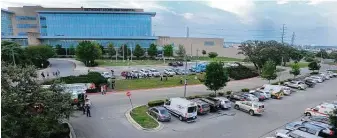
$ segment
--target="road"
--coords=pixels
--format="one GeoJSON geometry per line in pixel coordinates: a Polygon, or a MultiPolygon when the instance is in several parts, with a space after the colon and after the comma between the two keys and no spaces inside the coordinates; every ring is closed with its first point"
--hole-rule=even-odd
{"type": "MultiPolygon", "coordinates": [[[[336,94],[332,91],[337,88],[337,78],[318,85],[315,88],[304,91],[300,91],[282,100],[272,100],[265,102],[266,106],[266,114],[260,117],[253,117],[240,111],[232,110],[224,112],[235,113],[235,116],[217,115],[212,115],[199,118],[196,123],[188,124],[174,120],[170,123],[165,123],[162,131],[152,133],[144,132],[136,129],[125,119],[125,112],[131,107],[125,93],[115,93],[107,95],[91,95],[90,97],[93,102],[92,117],[88,118],[78,113],[70,120],[79,138],[133,138],[131,137],[143,138],[162,137],[166,138],[176,137],[174,138],[193,137],[213,137],[244,138],[248,137],[253,138],[257,138],[266,133],[288,122],[301,116],[305,108],[319,103],[323,101],[336,99],[336,94]]],[[[150,100],[160,99],[179,96],[183,96],[183,87],[177,87],[173,88],[166,88],[147,90],[132,91],[132,97],[134,105],[146,104],[150,100]]],[[[225,90],[231,90],[235,91],[244,88],[248,88],[260,86],[268,82],[259,78],[253,78],[246,80],[229,82],[225,90]]],[[[200,85],[188,86],[187,91],[187,95],[203,94],[210,93],[204,86],[200,85]]],[[[283,72],[283,77],[286,78],[292,77],[287,72],[283,72]]],[[[306,69],[302,69],[302,73],[309,71],[306,69]]]]}
{"type": "Polygon", "coordinates": [[[41,70],[38,71],[38,75],[40,80],[42,79],[41,75],[40,75],[42,71],[45,75],[46,76],[48,72],[49,74],[48,80],[49,79],[54,78],[56,77],[52,75],[52,72],[56,72],[58,69],[60,72],[60,76],[62,77],[74,75],[75,73],[74,71],[75,67],[74,63],[70,61],[65,60],[53,59],[49,59],[50,65],[48,68],[41,70]]]}

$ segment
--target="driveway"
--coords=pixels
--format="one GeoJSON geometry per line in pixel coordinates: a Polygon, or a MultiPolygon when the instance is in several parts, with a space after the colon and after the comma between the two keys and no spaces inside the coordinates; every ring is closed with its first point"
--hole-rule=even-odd
{"type": "MultiPolygon", "coordinates": [[[[232,109],[222,113],[235,113],[234,117],[223,114],[215,115],[211,115],[199,118],[197,122],[189,124],[173,120],[173,122],[164,124],[164,129],[158,132],[149,133],[135,129],[126,119],[124,113],[131,107],[125,93],[114,93],[107,95],[90,95],[93,105],[91,118],[86,117],[77,112],[74,117],[70,120],[79,138],[131,138],[135,137],[140,138],[153,138],[157,137],[170,138],[174,137],[179,138],[193,137],[200,138],[205,137],[216,138],[220,137],[237,138],[257,138],[276,128],[277,128],[290,121],[300,117],[306,107],[310,107],[323,101],[336,99],[336,93],[332,91],[337,89],[337,77],[306,91],[300,91],[284,98],[283,100],[274,100],[266,101],[266,112],[263,116],[257,117],[250,116],[246,113],[232,109]]],[[[176,87],[174,88],[166,88],[146,90],[138,90],[132,91],[132,101],[134,105],[146,104],[150,100],[160,99],[172,97],[183,96],[184,87],[176,87]]],[[[268,82],[259,78],[253,78],[245,80],[229,82],[225,89],[235,91],[244,88],[248,88],[260,86],[268,82]]],[[[187,86],[187,95],[205,94],[209,92],[204,85],[187,86]]],[[[282,72],[282,79],[292,77],[286,72],[282,72]]],[[[302,74],[310,72],[306,69],[302,69],[302,74]]]]}

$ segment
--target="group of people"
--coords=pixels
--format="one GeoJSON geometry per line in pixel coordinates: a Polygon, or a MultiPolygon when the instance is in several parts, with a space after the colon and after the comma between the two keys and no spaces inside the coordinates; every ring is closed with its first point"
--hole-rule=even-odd
{"type": "MultiPolygon", "coordinates": [[[[48,71],[47,71],[45,76],[44,72],[41,73],[42,78],[45,79],[47,77],[48,78],[50,76],[48,71]]],[[[54,72],[52,72],[53,77],[54,76],[55,78],[55,76],[58,77],[60,76],[60,71],[58,70],[54,72]]]]}

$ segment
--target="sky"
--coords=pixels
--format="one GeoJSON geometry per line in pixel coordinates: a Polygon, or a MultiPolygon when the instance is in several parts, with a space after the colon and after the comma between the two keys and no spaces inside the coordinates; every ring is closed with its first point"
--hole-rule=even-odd
{"type": "Polygon", "coordinates": [[[152,18],[153,33],[157,36],[169,36],[186,37],[187,33],[187,26],[189,29],[189,37],[195,37],[224,38],[225,42],[241,42],[247,40],[274,40],[281,41],[283,24],[284,26],[284,42],[290,43],[294,35],[294,44],[301,45],[322,45],[337,46],[337,0],[299,0],[295,1],[291,0],[218,0],[190,1],[184,1],[142,0],[70,0],[63,1],[47,0],[11,0],[0,0],[1,8],[28,5],[40,5],[44,7],[67,7],[102,8],[142,8],[148,12],[156,12],[156,16],[152,18]]]}

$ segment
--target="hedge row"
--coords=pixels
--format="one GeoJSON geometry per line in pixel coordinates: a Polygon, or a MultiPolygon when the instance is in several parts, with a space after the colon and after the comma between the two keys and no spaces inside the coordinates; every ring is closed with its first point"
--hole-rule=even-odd
{"type": "Polygon", "coordinates": [[[160,106],[164,105],[165,101],[163,100],[156,100],[152,101],[149,101],[148,103],[148,107],[160,106]]]}
{"type": "MultiPolygon", "coordinates": [[[[107,84],[107,79],[104,78],[100,73],[96,72],[90,72],[86,75],[74,76],[61,77],[60,80],[65,83],[67,84],[80,83],[94,83],[96,87],[102,84],[107,84]]],[[[51,81],[49,81],[42,84],[46,85],[50,85],[53,84],[54,80],[53,80],[51,81]]]]}
{"type": "Polygon", "coordinates": [[[228,67],[227,70],[230,78],[234,79],[235,80],[239,80],[249,78],[255,77],[259,75],[257,72],[245,66],[241,65],[240,65],[236,67],[228,67]]]}

